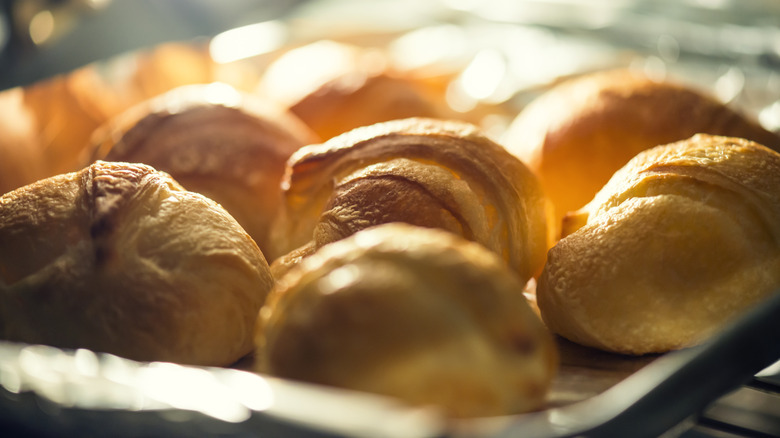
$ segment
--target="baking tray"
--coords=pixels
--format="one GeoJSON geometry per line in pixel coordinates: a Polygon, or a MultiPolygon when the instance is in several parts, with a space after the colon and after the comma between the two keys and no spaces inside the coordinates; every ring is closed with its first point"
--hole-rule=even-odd
{"type": "MultiPolygon", "coordinates": [[[[231,369],[199,368],[166,363],[141,363],[85,350],[68,351],[42,346],[0,343],[0,426],[9,436],[330,437],[472,437],[524,436],[533,437],[582,436],[711,436],[690,434],[712,412],[714,401],[745,385],[776,397],[768,402],[776,407],[769,414],[746,421],[770,421],[762,432],[751,431],[752,436],[769,436],[778,429],[776,371],[768,370],[758,379],[754,375],[780,358],[780,299],[774,297],[702,346],[659,356],[628,357],[595,351],[557,338],[562,363],[545,410],[532,414],[449,422],[433,408],[411,408],[388,398],[293,382],[247,372],[251,357],[231,369]]],[[[388,1],[359,2],[337,1],[301,2],[295,10],[283,8],[264,18],[285,30],[277,43],[233,62],[261,68],[287,48],[326,38],[389,47],[436,51],[444,37],[464,43],[433,60],[457,72],[483,59],[499,59],[503,74],[493,77],[493,92],[470,97],[474,103],[504,109],[484,127],[499,131],[521,107],[552,85],[565,78],[605,68],[629,66],[660,75],[671,75],[715,92],[719,99],[756,117],[769,129],[780,130],[779,8],[771,2],[703,2],[453,1],[444,2],[388,1]]],[[[228,26],[224,20],[202,29],[159,36],[159,41],[196,37],[216,38],[228,26]]],[[[57,64],[49,48],[27,66],[47,66],[43,78],[88,63],[57,64]]],[[[144,41],[114,48],[93,56],[110,64],[108,56],[152,42],[144,41]]],[[[19,85],[33,77],[7,76],[6,86],[19,85]]],[[[72,46],[88,36],[75,34],[64,42],[72,46]]]]}
{"type": "Polygon", "coordinates": [[[0,344],[0,425],[19,436],[208,437],[354,437],[422,438],[445,437],[517,437],[540,438],[573,437],[638,437],[678,436],[696,424],[697,417],[710,403],[750,380],[780,357],[780,290],[702,345],[652,358],[629,359],[585,350],[562,341],[562,370],[551,395],[551,406],[541,411],[522,415],[453,421],[445,419],[433,408],[412,408],[382,397],[278,379],[236,369],[191,367],[167,363],[141,363],[85,350],[65,351],[47,346],[0,344]]]}

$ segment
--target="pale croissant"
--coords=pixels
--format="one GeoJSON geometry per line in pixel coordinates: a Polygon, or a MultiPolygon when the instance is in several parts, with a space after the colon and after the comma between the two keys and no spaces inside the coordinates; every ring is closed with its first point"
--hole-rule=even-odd
{"type": "Polygon", "coordinates": [[[445,231],[395,223],[369,228],[320,249],[282,277],[261,311],[257,326],[258,371],[288,378],[393,396],[413,405],[435,405],[452,417],[492,416],[524,412],[542,407],[557,369],[557,351],[552,337],[528,304],[516,276],[499,257],[482,247],[445,231]]]}
{"type": "Polygon", "coordinates": [[[727,322],[780,287],[780,154],[761,145],[737,138],[698,135],[688,140],[654,148],[639,154],[617,173],[589,204],[564,220],[564,236],[551,250],[537,289],[538,304],[545,322],[555,332],[578,343],[614,352],[633,354],[657,353],[693,345],[706,338],[727,322]]]}

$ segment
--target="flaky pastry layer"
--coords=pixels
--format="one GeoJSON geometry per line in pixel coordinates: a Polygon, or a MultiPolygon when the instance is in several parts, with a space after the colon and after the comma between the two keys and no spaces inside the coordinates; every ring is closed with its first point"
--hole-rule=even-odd
{"type": "Polygon", "coordinates": [[[302,148],[291,157],[284,181],[284,204],[274,230],[274,254],[290,254],[294,258],[367,227],[390,222],[400,222],[448,230],[485,246],[501,256],[526,281],[541,269],[549,242],[547,202],[533,174],[519,161],[469,123],[413,118],[382,123],[356,129],[320,145],[312,145],[302,148]],[[295,250],[307,246],[305,251],[295,250]]]}

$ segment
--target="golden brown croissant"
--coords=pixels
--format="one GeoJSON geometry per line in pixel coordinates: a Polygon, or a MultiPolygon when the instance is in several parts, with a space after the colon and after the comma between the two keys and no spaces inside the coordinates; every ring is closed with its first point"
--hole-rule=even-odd
{"type": "Polygon", "coordinates": [[[545,192],[554,205],[558,222],[568,211],[576,210],[592,199],[596,192],[608,181],[612,174],[642,150],[688,138],[697,133],[731,136],[749,139],[780,151],[780,137],[764,129],[757,124],[717,101],[689,87],[668,81],[659,82],[633,71],[617,70],[596,73],[562,83],[534,101],[520,113],[509,128],[503,141],[510,151],[524,161],[538,176],[545,192]]]}
{"type": "Polygon", "coordinates": [[[41,81],[24,88],[24,103],[33,115],[39,133],[43,158],[45,177],[78,170],[83,167],[83,155],[88,147],[90,137],[94,130],[118,113],[122,108],[117,96],[111,92],[109,86],[102,80],[95,66],[87,66],[66,74],[41,81]]]}
{"type": "Polygon", "coordinates": [[[122,71],[126,78],[125,82],[115,84],[119,92],[125,95],[129,106],[155,97],[182,86],[211,83],[215,81],[215,64],[208,54],[208,48],[204,45],[176,42],[172,42],[158,45],[148,50],[140,51],[135,54],[132,68],[122,71]]]}
{"type": "Polygon", "coordinates": [[[412,117],[444,117],[449,114],[441,103],[442,98],[430,88],[388,68],[386,55],[375,49],[366,49],[348,44],[331,41],[320,41],[293,50],[283,55],[269,66],[258,87],[258,92],[275,100],[286,106],[317,133],[323,139],[328,139],[358,127],[391,120],[412,117]]]}
{"type": "Polygon", "coordinates": [[[462,122],[412,118],[382,123],[356,129],[323,144],[304,147],[291,157],[284,183],[284,206],[274,228],[274,255],[288,255],[274,263],[281,269],[323,245],[340,239],[370,226],[391,222],[404,222],[416,225],[447,230],[482,244],[501,256],[526,281],[541,269],[549,242],[546,202],[535,178],[521,162],[486,137],[475,126],[462,122]]]}
{"type": "Polygon", "coordinates": [[[138,50],[123,56],[101,62],[101,78],[107,83],[109,90],[122,104],[122,109],[126,109],[172,90],[181,86],[223,82],[242,90],[252,90],[259,79],[259,74],[256,69],[240,63],[215,61],[211,56],[212,47],[202,41],[179,42],[161,43],[145,50],[138,50]]]}
{"type": "Polygon", "coordinates": [[[244,228],[265,252],[268,245],[269,224],[275,215],[281,200],[280,183],[288,157],[301,146],[316,141],[316,136],[299,120],[284,110],[254,99],[225,84],[212,84],[179,87],[128,111],[93,135],[93,158],[114,161],[145,163],[167,173],[189,190],[204,194],[221,204],[244,228]]]}
{"type": "Polygon", "coordinates": [[[538,306],[550,330],[578,343],[620,353],[638,354],[662,352],[691,345],[710,334],[728,320],[780,287],[780,154],[758,144],[741,139],[703,135],[698,135],[687,140],[643,151],[616,173],[606,186],[582,210],[567,217],[564,237],[551,250],[537,289],[538,306]]]}
{"type": "Polygon", "coordinates": [[[557,367],[557,351],[551,336],[526,302],[516,275],[495,255],[481,246],[444,231],[396,223],[377,226],[320,249],[280,280],[261,311],[257,326],[257,371],[287,378],[394,396],[414,405],[439,405],[449,416],[464,417],[498,415],[528,411],[542,407],[557,367]]]}
{"type": "Polygon", "coordinates": [[[269,268],[256,244],[224,209],[204,196],[186,191],[166,174],[140,164],[98,162],[81,171],[42,180],[0,196],[0,338],[12,341],[47,344],[63,348],[86,348],[140,360],[160,360],[202,365],[229,365],[252,350],[255,318],[272,284],[269,268]]]}
{"type": "Polygon", "coordinates": [[[36,181],[45,176],[40,140],[36,121],[31,113],[25,106],[23,102],[23,90],[18,87],[0,92],[0,135],[0,195],[12,190],[36,181]]]}
{"type": "Polygon", "coordinates": [[[145,51],[141,51],[96,65],[91,64],[65,74],[35,83],[24,88],[24,101],[38,127],[45,173],[42,177],[46,177],[78,170],[83,167],[91,136],[96,129],[117,115],[136,104],[182,85],[213,82],[219,76],[215,62],[209,58],[207,47],[193,44],[177,43],[166,43],[145,51]]]}

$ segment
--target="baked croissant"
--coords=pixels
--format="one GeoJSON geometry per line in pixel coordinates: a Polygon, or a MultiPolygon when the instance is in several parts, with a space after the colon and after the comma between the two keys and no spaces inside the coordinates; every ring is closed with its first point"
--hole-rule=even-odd
{"type": "Polygon", "coordinates": [[[221,206],[201,195],[186,191],[166,174],[140,164],[98,162],[80,171],[42,180],[0,196],[0,338],[18,342],[47,344],[62,348],[86,348],[144,361],[169,361],[200,365],[230,365],[252,350],[255,318],[272,284],[269,268],[256,244],[221,206]]]}
{"type": "Polygon", "coordinates": [[[284,182],[284,204],[274,228],[274,255],[286,255],[274,262],[274,270],[281,273],[303,257],[322,246],[374,225],[391,222],[403,222],[420,226],[443,229],[480,243],[501,256],[526,281],[541,270],[550,239],[548,235],[546,201],[535,178],[523,164],[469,123],[413,118],[382,123],[356,129],[323,144],[304,147],[291,156],[284,182]]]}
{"type": "Polygon", "coordinates": [[[101,78],[108,84],[109,92],[119,100],[124,110],[182,86],[223,82],[241,90],[252,90],[259,79],[259,69],[235,62],[218,62],[213,58],[222,55],[220,46],[196,40],[166,42],[101,62],[101,78]]]}
{"type": "Polygon", "coordinates": [[[89,145],[89,139],[94,130],[121,111],[121,102],[102,78],[95,66],[87,66],[72,72],[40,81],[24,88],[24,104],[33,116],[39,135],[45,177],[76,171],[83,167],[83,156],[89,145]]]}
{"type": "Polygon", "coordinates": [[[216,80],[215,68],[216,64],[209,55],[207,45],[178,42],[168,42],[133,54],[132,68],[121,71],[126,76],[124,81],[115,80],[117,92],[125,96],[128,107],[155,97],[182,86],[211,83],[216,80]]]}
{"type": "Polygon", "coordinates": [[[491,416],[529,411],[542,406],[557,368],[557,351],[551,336],[525,300],[515,274],[495,255],[481,246],[444,231],[396,223],[377,226],[320,249],[279,281],[261,311],[257,326],[257,371],[287,378],[398,397],[413,405],[436,405],[452,417],[491,416]]]}
{"type": "Polygon", "coordinates": [[[711,334],[724,323],[780,287],[780,153],[744,139],[698,135],[687,140],[651,149],[639,154],[617,173],[588,205],[565,218],[564,237],[551,249],[537,288],[537,298],[542,317],[551,330],[575,342],[613,352],[632,354],[659,353],[692,345],[711,334]]]}
{"type": "Polygon", "coordinates": [[[389,68],[387,55],[376,49],[368,49],[348,44],[325,40],[291,50],[270,64],[258,85],[258,93],[280,102],[309,126],[323,139],[328,139],[358,127],[391,120],[412,117],[445,117],[449,114],[441,96],[431,88],[389,68]]]}
{"type": "Polygon", "coordinates": [[[24,91],[18,87],[0,92],[0,137],[0,195],[12,190],[36,181],[45,176],[44,165],[36,120],[23,103],[24,91]]]}
{"type": "Polygon", "coordinates": [[[301,146],[316,141],[316,136],[299,120],[284,110],[254,99],[226,84],[214,83],[206,85],[193,85],[176,88],[125,113],[93,135],[93,159],[112,161],[145,163],[167,173],[189,190],[204,194],[221,204],[256,241],[264,253],[268,246],[270,221],[275,216],[281,200],[280,183],[288,157],[301,146]]]}
{"type": "Polygon", "coordinates": [[[688,138],[697,133],[730,136],[749,139],[780,151],[780,137],[712,98],[687,86],[669,81],[656,81],[637,72],[625,70],[617,70],[591,74],[565,82],[552,89],[528,105],[511,124],[501,142],[514,154],[526,163],[538,176],[545,192],[556,209],[556,224],[568,212],[578,209],[591,200],[616,171],[642,150],[688,138]]]}

